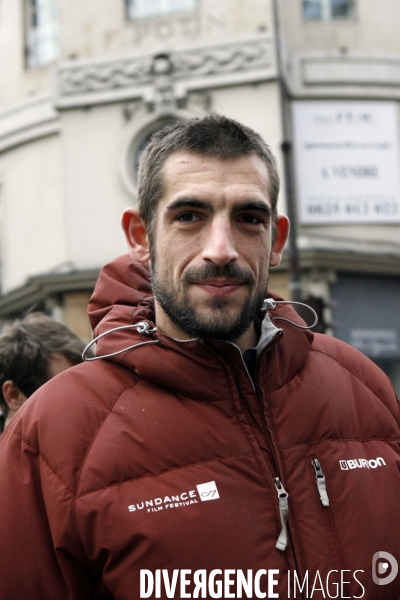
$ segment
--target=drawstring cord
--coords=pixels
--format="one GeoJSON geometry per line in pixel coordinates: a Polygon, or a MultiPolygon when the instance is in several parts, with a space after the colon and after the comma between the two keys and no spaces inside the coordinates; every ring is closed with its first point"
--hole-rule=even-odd
{"type": "Polygon", "coordinates": [[[90,358],[86,356],[87,351],[100,339],[116,331],[125,330],[133,328],[136,328],[137,332],[143,335],[150,335],[158,329],[155,326],[152,330],[149,325],[146,321],[142,321],[132,325],[120,326],[109,330],[103,333],[96,337],[87,345],[83,351],[82,356],[83,361],[92,361],[107,358],[118,355],[127,351],[131,349],[150,344],[159,344],[159,340],[153,340],[134,344],[128,347],[112,353],[100,356],[90,357],[90,358]]]}
{"type": "Polygon", "coordinates": [[[277,304],[286,304],[299,305],[308,308],[313,314],[315,319],[312,325],[308,326],[303,326],[296,323],[286,318],[282,317],[274,317],[274,320],[282,320],[287,322],[298,328],[303,329],[312,329],[318,322],[318,316],[314,309],[308,305],[300,302],[290,301],[276,301],[270,298],[264,300],[262,310],[264,311],[271,310],[275,309],[277,304]]]}
{"type": "MultiPolygon", "coordinates": [[[[150,335],[158,330],[156,327],[150,329],[150,325],[146,321],[141,321],[133,325],[127,325],[114,328],[107,331],[94,338],[84,349],[82,355],[82,359],[87,362],[112,357],[138,347],[150,344],[160,344],[159,340],[153,340],[137,343],[115,352],[100,356],[88,357],[86,355],[87,351],[100,339],[114,332],[134,328],[142,335],[150,335]]],[[[264,300],[262,310],[265,311],[275,309],[277,304],[294,304],[303,306],[309,309],[313,314],[315,318],[314,323],[309,326],[303,326],[283,317],[274,317],[274,320],[283,320],[301,329],[312,329],[318,322],[318,316],[314,309],[303,303],[291,301],[276,301],[270,298],[264,300]]]]}

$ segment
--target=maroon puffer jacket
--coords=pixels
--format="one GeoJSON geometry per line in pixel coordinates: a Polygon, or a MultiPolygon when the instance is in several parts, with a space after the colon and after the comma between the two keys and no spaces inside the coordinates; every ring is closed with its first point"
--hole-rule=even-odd
{"type": "MultiPolygon", "coordinates": [[[[0,439],[0,600],[85,600],[113,597],[118,600],[135,600],[141,597],[261,597],[298,598],[357,597],[392,600],[400,598],[400,575],[385,583],[395,572],[395,558],[400,561],[400,491],[399,406],[391,384],[383,373],[359,352],[337,340],[303,331],[286,322],[265,317],[258,355],[255,391],[237,347],[230,343],[195,340],[179,342],[157,332],[147,335],[129,327],[107,334],[97,342],[98,357],[132,346],[132,350],[68,370],[47,383],[25,404],[0,439]],[[372,562],[378,575],[372,578],[372,562]],[[288,528],[282,526],[288,514],[288,528]]],[[[89,307],[96,335],[144,320],[153,328],[153,307],[147,271],[124,256],[104,268],[89,307]]],[[[300,322],[292,308],[280,305],[270,313],[271,318],[284,317],[300,322]]]]}

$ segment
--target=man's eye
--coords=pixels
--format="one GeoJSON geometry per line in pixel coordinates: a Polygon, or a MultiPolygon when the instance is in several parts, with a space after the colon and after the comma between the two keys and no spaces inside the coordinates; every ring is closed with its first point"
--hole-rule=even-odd
{"type": "Polygon", "coordinates": [[[247,224],[256,225],[261,223],[262,221],[260,218],[253,215],[242,215],[239,220],[247,224]]]}
{"type": "Polygon", "coordinates": [[[193,222],[199,220],[199,218],[196,214],[192,213],[182,213],[184,214],[179,215],[177,219],[179,221],[189,223],[189,222],[193,222]]]}

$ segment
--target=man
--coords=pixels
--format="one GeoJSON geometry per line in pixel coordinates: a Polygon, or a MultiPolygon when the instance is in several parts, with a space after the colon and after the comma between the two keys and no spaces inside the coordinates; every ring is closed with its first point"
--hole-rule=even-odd
{"type": "Polygon", "coordinates": [[[85,344],[64,325],[41,313],[31,313],[23,318],[5,325],[0,337],[0,433],[30,396],[42,385],[47,381],[64,370],[82,362],[82,354],[85,344]]]}
{"type": "Polygon", "coordinates": [[[330,597],[399,598],[400,584],[395,578],[395,557],[400,557],[399,514],[399,405],[388,378],[363,355],[335,339],[309,332],[294,310],[267,292],[268,270],[279,262],[288,232],[288,218],[277,214],[279,179],[274,158],[262,138],[252,130],[224,117],[212,115],[174,125],[154,135],[143,155],[139,171],[139,208],[124,211],[123,226],[131,253],[104,267],[88,309],[97,338],[96,360],[66,372],[44,386],[3,435],[0,445],[0,529],[1,599],[64,600],[159,598],[248,598],[330,597]],[[386,567],[391,575],[375,583],[386,567]]]}

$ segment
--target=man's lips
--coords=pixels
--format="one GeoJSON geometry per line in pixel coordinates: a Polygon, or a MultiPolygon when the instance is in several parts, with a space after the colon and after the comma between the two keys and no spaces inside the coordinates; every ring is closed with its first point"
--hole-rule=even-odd
{"type": "Polygon", "coordinates": [[[230,294],[234,292],[242,286],[247,284],[245,282],[240,280],[234,279],[216,279],[210,278],[205,280],[192,282],[192,286],[193,284],[203,291],[209,294],[216,296],[225,296],[230,294]]]}

